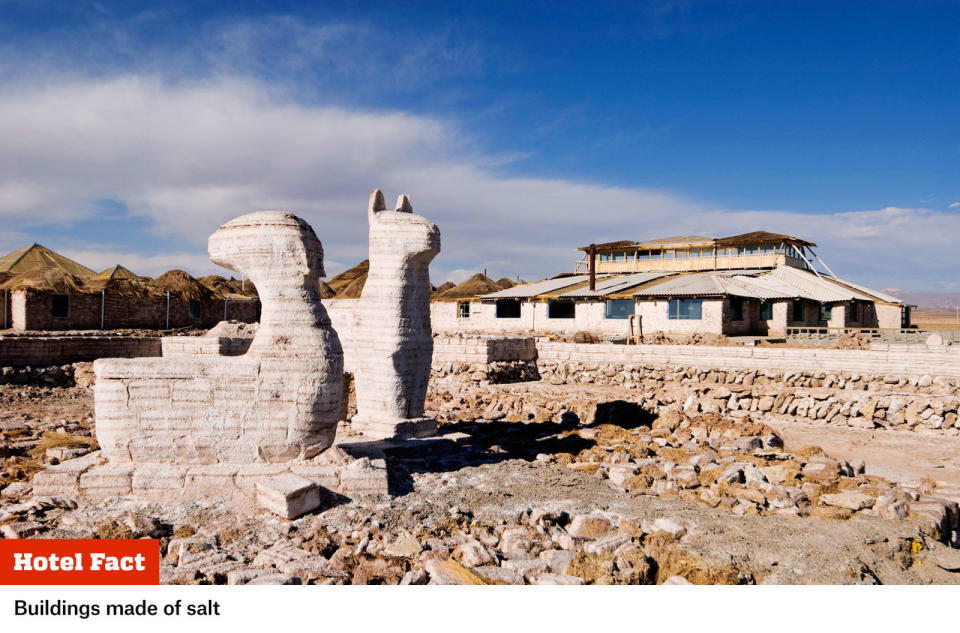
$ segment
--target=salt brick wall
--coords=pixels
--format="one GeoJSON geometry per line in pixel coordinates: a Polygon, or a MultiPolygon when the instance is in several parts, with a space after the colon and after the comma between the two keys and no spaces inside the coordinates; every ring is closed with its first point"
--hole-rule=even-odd
{"type": "Polygon", "coordinates": [[[44,366],[93,361],[99,358],[122,358],[157,357],[161,355],[161,340],[157,337],[63,336],[36,337],[30,336],[16,336],[12,337],[0,337],[0,366],[44,366]]]}
{"type": "MultiPolygon", "coordinates": [[[[146,329],[164,329],[167,324],[167,297],[142,297],[107,293],[103,296],[99,294],[70,294],[69,316],[65,318],[52,317],[53,294],[22,291],[15,291],[10,294],[11,328],[22,331],[51,330],[101,329],[101,302],[103,302],[103,329],[139,328],[146,329]]],[[[196,320],[189,318],[188,301],[176,296],[171,296],[169,327],[210,327],[223,320],[225,299],[211,298],[201,302],[201,319],[196,320]]],[[[255,323],[258,315],[258,300],[227,300],[227,319],[255,323]]]]}
{"type": "Polygon", "coordinates": [[[627,364],[642,366],[675,365],[708,368],[735,368],[792,370],[796,371],[859,372],[865,374],[927,374],[960,377],[960,349],[946,347],[920,349],[856,350],[802,349],[753,347],[725,347],[682,345],[643,345],[629,346],[609,344],[583,344],[561,343],[537,340],[538,363],[571,362],[602,365],[627,364]]]}

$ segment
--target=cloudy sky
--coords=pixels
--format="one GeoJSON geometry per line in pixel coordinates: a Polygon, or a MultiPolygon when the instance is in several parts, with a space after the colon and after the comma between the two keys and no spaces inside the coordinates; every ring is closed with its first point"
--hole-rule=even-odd
{"type": "Polygon", "coordinates": [[[880,288],[959,291],[960,185],[960,2],[653,2],[613,4],[544,2],[349,2],[304,8],[302,2],[45,2],[0,0],[0,255],[36,241],[99,270],[119,262],[143,275],[178,267],[197,275],[221,271],[206,259],[206,238],[224,220],[257,209],[284,209],[308,219],[324,244],[330,275],[366,257],[366,200],[376,186],[391,199],[409,192],[416,211],[439,224],[444,248],[431,269],[436,283],[486,269],[491,276],[536,279],[572,269],[576,246],[615,239],[647,239],[684,234],[721,236],[754,230],[784,231],[819,243],[819,253],[839,276],[880,288]]]}

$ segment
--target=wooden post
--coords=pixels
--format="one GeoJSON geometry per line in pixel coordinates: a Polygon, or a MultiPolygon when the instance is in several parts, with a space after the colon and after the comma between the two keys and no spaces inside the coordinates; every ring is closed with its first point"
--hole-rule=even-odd
{"type": "Polygon", "coordinates": [[[104,325],[105,303],[105,287],[101,292],[101,313],[100,326],[100,330],[104,330],[104,325]]]}
{"type": "Polygon", "coordinates": [[[589,290],[592,292],[596,290],[596,269],[595,264],[596,252],[596,248],[594,244],[591,244],[588,249],[588,263],[589,285],[589,290]]]}
{"type": "Polygon", "coordinates": [[[169,330],[170,301],[170,291],[168,290],[166,294],[166,322],[165,329],[169,330]]]}

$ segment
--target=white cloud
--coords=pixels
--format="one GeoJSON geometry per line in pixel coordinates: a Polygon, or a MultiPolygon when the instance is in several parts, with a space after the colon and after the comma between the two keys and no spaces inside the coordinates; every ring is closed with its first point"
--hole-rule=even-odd
{"type": "Polygon", "coordinates": [[[6,84],[0,92],[0,221],[24,234],[31,225],[89,220],[96,214],[96,199],[122,200],[136,214],[153,220],[156,232],[184,240],[181,248],[164,255],[136,255],[127,244],[103,245],[96,241],[96,227],[78,227],[78,245],[68,255],[97,269],[121,263],[144,275],[177,266],[199,274],[212,271],[204,253],[207,236],[224,220],[258,209],[284,209],[300,214],[313,225],[331,261],[346,267],[366,257],[366,198],[371,188],[382,187],[388,196],[411,193],[416,211],[436,221],[442,232],[443,248],[433,267],[433,280],[455,279],[486,268],[491,276],[533,279],[572,269],[577,245],[617,239],[641,239],[688,233],[722,235],[761,229],[797,234],[822,244],[822,254],[838,274],[866,284],[918,288],[956,285],[950,259],[960,222],[956,215],[921,209],[888,209],[817,215],[772,211],[720,210],[675,193],[636,187],[614,187],[566,180],[504,175],[510,168],[495,157],[470,150],[471,138],[451,122],[397,111],[379,112],[308,106],[271,96],[267,87],[252,81],[226,79],[190,84],[171,84],[145,77],[129,76],[111,79],[78,79],[51,84],[6,84]]]}
{"type": "Polygon", "coordinates": [[[960,201],[958,201],[951,203],[949,206],[949,208],[953,209],[954,208],[960,208],[960,201]]]}

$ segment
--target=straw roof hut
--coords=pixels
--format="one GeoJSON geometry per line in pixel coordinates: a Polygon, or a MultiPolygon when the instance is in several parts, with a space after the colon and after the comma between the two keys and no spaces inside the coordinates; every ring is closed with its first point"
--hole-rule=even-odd
{"type": "Polygon", "coordinates": [[[191,299],[200,301],[209,298],[215,293],[184,271],[175,269],[164,273],[152,280],[149,285],[164,292],[168,291],[172,294],[176,294],[185,299],[191,299]]]}
{"type": "Polygon", "coordinates": [[[501,290],[509,289],[513,287],[517,284],[510,279],[505,277],[495,282],[496,286],[501,290]]]}
{"type": "Polygon", "coordinates": [[[454,301],[474,298],[500,290],[496,283],[488,277],[482,273],[478,273],[460,284],[440,294],[435,298],[439,301],[454,301]]]}
{"type": "Polygon", "coordinates": [[[163,294],[160,290],[146,283],[135,274],[122,266],[117,265],[98,274],[82,283],[83,290],[92,293],[98,293],[102,291],[106,291],[111,294],[135,297],[155,297],[163,294]]]}
{"type": "Polygon", "coordinates": [[[335,297],[336,294],[332,288],[326,283],[322,280],[318,280],[319,293],[321,298],[324,299],[335,297]]]}
{"type": "Polygon", "coordinates": [[[59,268],[49,267],[41,267],[32,269],[12,277],[0,285],[0,289],[14,291],[23,290],[37,292],[44,292],[56,294],[82,294],[90,291],[83,290],[80,280],[75,276],[59,268]]]}
{"type": "Polygon", "coordinates": [[[330,279],[328,285],[335,293],[336,298],[359,298],[365,283],[369,269],[369,260],[364,260],[357,265],[330,279]]]}
{"type": "Polygon", "coordinates": [[[97,273],[92,270],[41,245],[35,243],[0,258],[0,271],[18,274],[39,268],[55,268],[81,279],[92,277],[97,273]]]}
{"type": "Polygon", "coordinates": [[[441,294],[455,287],[457,285],[452,282],[448,281],[439,286],[432,292],[432,296],[436,296],[441,294]]]}
{"type": "Polygon", "coordinates": [[[115,265],[115,266],[107,269],[95,275],[92,279],[123,279],[138,280],[141,278],[128,269],[120,265],[115,265]]]}

